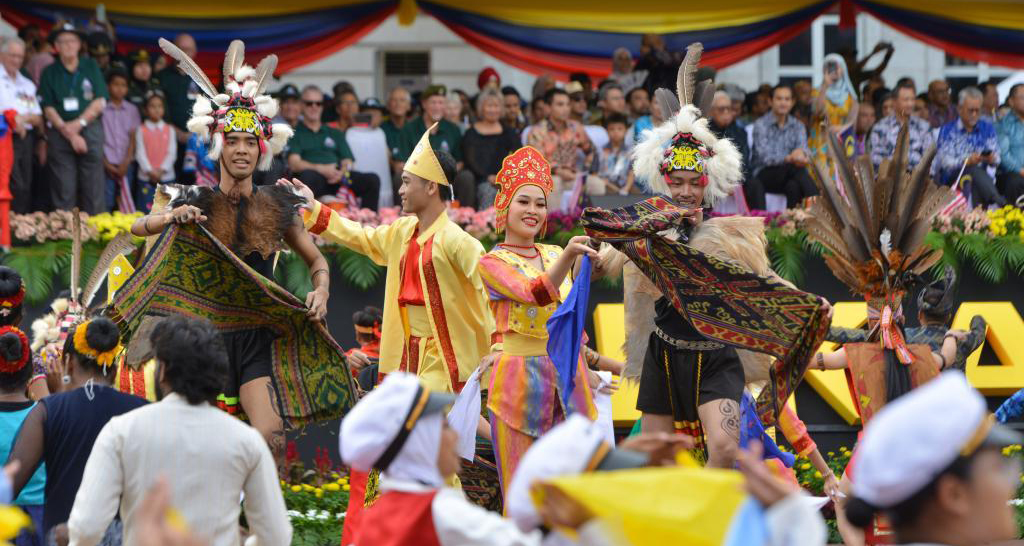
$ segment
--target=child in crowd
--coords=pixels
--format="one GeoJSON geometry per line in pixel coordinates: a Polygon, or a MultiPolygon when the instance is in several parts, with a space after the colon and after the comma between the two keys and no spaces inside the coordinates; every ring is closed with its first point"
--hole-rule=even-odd
{"type": "Polygon", "coordinates": [[[360,387],[365,391],[371,390],[376,382],[381,335],[382,312],[378,307],[369,306],[353,313],[353,324],[355,331],[355,335],[359,348],[350,349],[346,354],[352,374],[359,380],[360,387]]]}
{"type": "Polygon", "coordinates": [[[601,150],[599,176],[604,180],[607,194],[628,195],[631,191],[634,183],[630,157],[631,148],[625,144],[625,139],[628,128],[628,120],[622,113],[612,113],[605,117],[604,125],[609,137],[609,143],[601,150]]]}
{"type": "Polygon", "coordinates": [[[140,117],[138,109],[126,99],[129,89],[128,75],[123,72],[112,70],[107,78],[110,100],[106,103],[101,120],[105,134],[103,160],[106,183],[106,208],[110,210],[115,208],[125,213],[135,212],[129,181],[132,177],[131,170],[135,152],[135,133],[140,125],[140,117]]]}
{"type": "Polygon", "coordinates": [[[152,92],[145,98],[144,109],[146,118],[136,134],[136,159],[139,166],[137,182],[135,189],[136,209],[147,212],[151,210],[156,184],[171,182],[175,180],[174,165],[177,153],[177,144],[173,128],[163,120],[165,111],[165,98],[161,92],[152,92]]]}

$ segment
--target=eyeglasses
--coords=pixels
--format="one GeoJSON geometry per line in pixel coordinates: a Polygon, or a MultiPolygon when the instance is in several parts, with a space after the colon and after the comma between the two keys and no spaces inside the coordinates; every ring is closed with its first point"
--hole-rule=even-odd
{"type": "Polygon", "coordinates": [[[323,103],[323,101],[308,101],[304,100],[303,102],[305,106],[314,107],[322,107],[323,103]]]}

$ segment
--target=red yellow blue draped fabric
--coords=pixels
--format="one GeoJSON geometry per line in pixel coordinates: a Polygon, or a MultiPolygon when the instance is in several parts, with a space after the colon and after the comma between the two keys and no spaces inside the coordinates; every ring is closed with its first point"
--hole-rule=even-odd
{"type": "MultiPolygon", "coordinates": [[[[114,23],[120,53],[140,48],[158,52],[157,40],[161,37],[171,39],[180,32],[188,32],[195,37],[199,51],[196,60],[210,75],[219,75],[224,53],[232,39],[245,40],[247,57],[256,60],[272,52],[279,56],[278,72],[283,73],[313,62],[356,42],[394,12],[398,2],[391,0],[332,0],[256,1],[239,4],[201,0],[177,0],[170,2],[141,2],[129,0],[106,0],[107,17],[114,23]]],[[[50,3],[31,0],[0,0],[0,11],[6,21],[19,28],[32,22],[47,31],[58,18],[71,19],[81,26],[94,15],[96,0],[56,0],[50,3]]]]}

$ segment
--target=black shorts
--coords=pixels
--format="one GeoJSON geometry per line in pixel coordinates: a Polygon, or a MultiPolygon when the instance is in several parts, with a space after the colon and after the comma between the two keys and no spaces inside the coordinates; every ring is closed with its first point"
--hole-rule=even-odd
{"type": "Polygon", "coordinates": [[[257,328],[232,332],[222,332],[222,336],[228,356],[229,367],[227,380],[224,389],[224,394],[230,398],[238,398],[241,385],[261,377],[269,377],[272,373],[272,343],[277,338],[273,332],[265,328],[257,328]]]}
{"type": "MultiPolygon", "coordinates": [[[[700,404],[722,399],[740,402],[745,382],[742,364],[734,348],[727,346],[706,350],[682,349],[665,341],[656,333],[652,333],[642,370],[636,408],[643,413],[662,415],[671,415],[676,422],[681,422],[685,428],[696,425],[699,420],[697,409],[700,404]]],[[[705,346],[715,344],[704,341],[705,346]]]]}

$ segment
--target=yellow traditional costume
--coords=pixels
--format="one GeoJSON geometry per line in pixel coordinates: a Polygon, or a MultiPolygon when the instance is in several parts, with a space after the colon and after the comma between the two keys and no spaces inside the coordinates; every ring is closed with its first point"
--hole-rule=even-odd
{"type": "MultiPolygon", "coordinates": [[[[344,218],[317,201],[312,210],[304,213],[304,223],[307,229],[331,242],[343,245],[370,258],[387,269],[379,370],[383,374],[399,370],[415,373],[432,391],[458,392],[489,350],[494,320],[488,305],[488,294],[478,274],[479,259],[485,254],[482,244],[442,214],[429,226],[420,226],[416,217],[407,215],[388,225],[370,228],[344,218]],[[423,299],[403,298],[409,289],[423,299]],[[408,255],[415,261],[406,264],[408,255]]],[[[411,173],[442,185],[450,186],[428,142],[429,129],[407,161],[405,169],[411,173]]]]}

